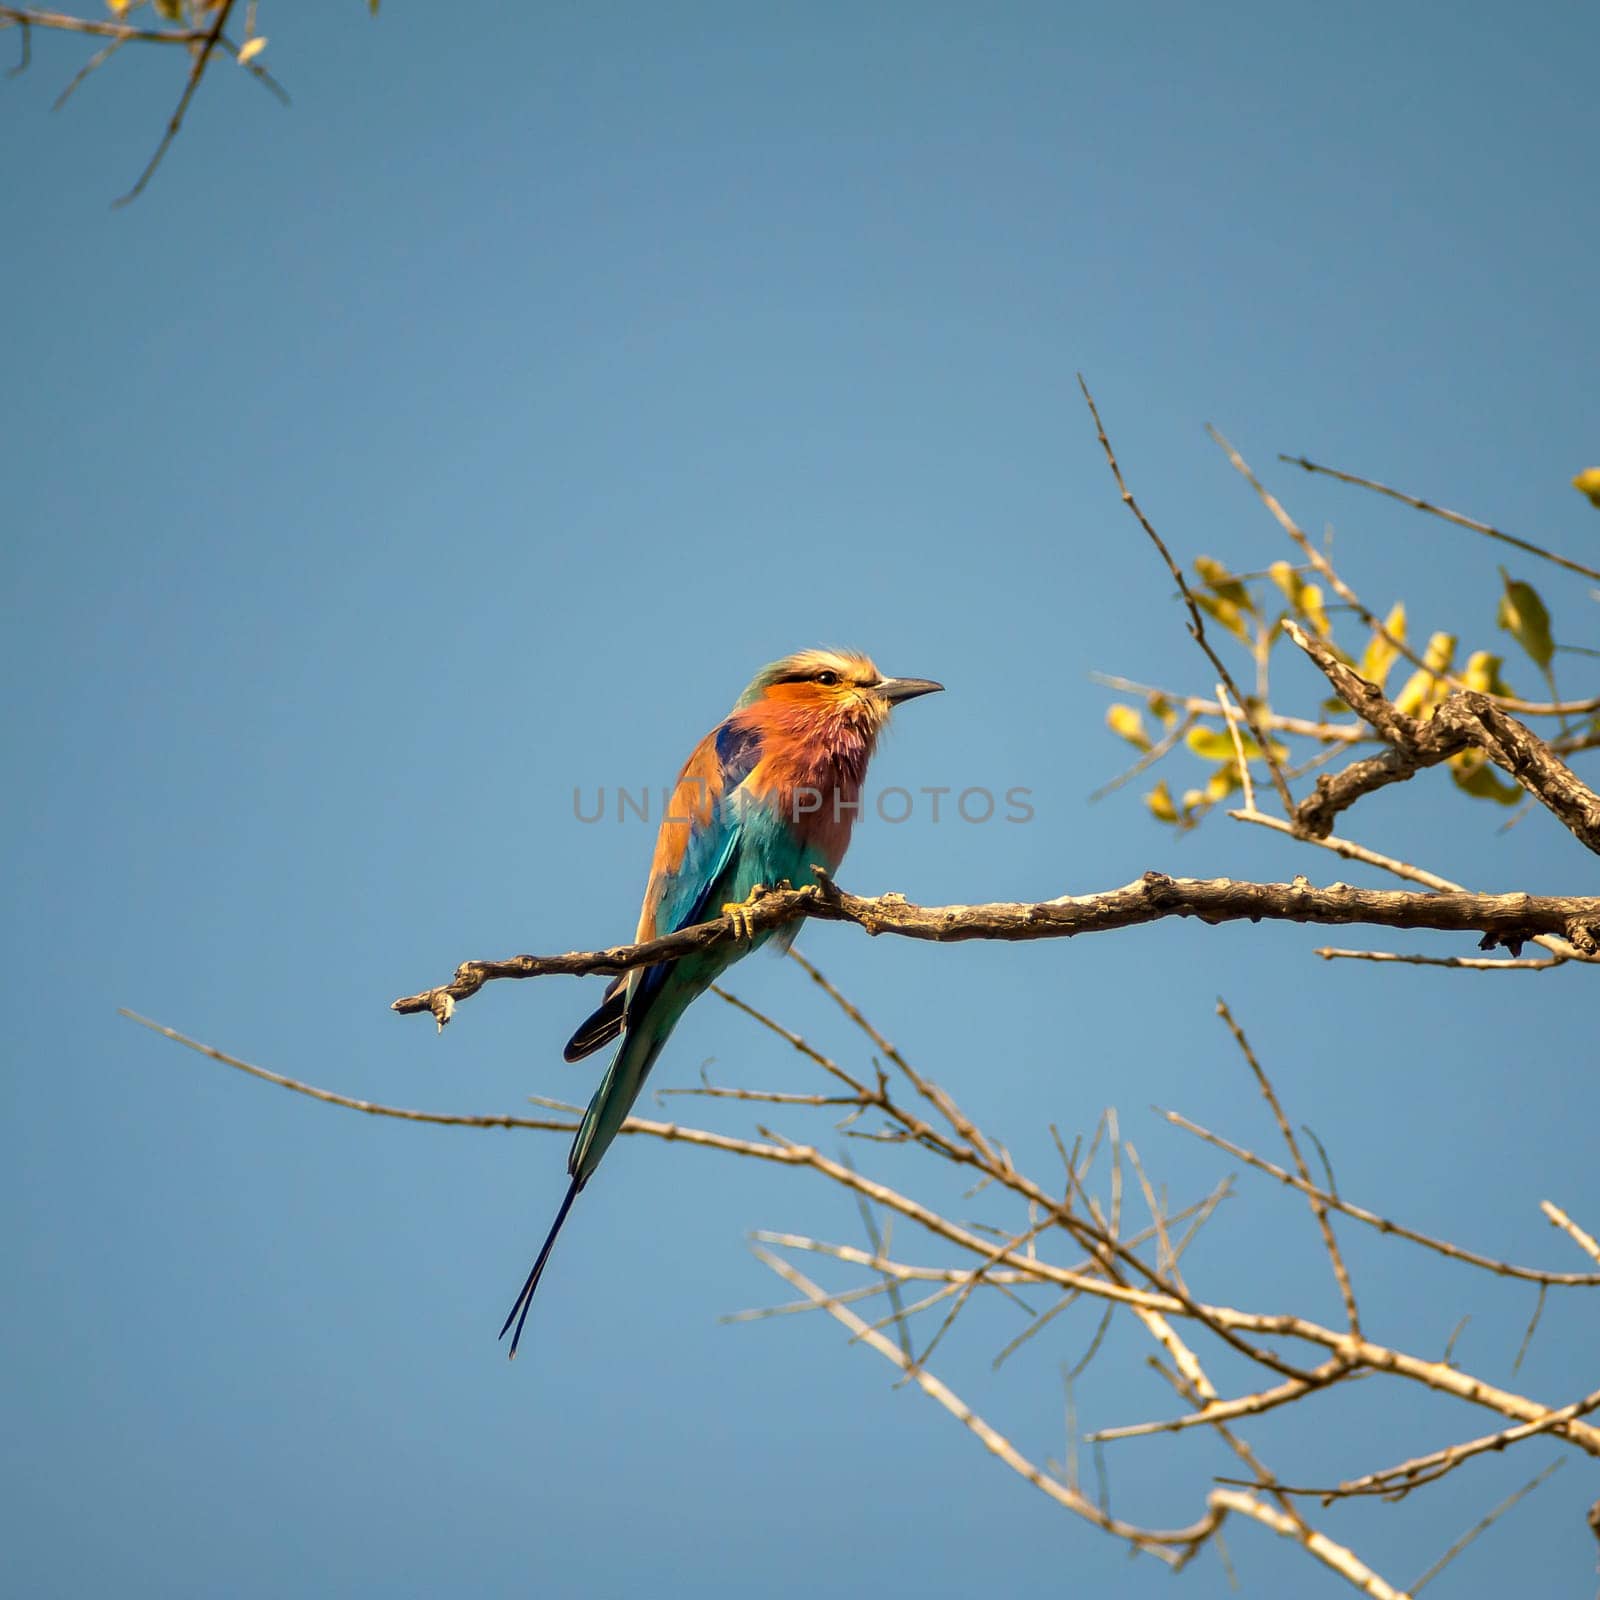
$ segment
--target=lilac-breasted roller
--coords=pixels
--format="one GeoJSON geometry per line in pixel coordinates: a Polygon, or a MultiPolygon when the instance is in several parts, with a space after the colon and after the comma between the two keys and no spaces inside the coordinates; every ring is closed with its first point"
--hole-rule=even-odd
{"type": "MultiPolygon", "coordinates": [[[[810,649],[769,664],[752,680],[727,718],[702,739],[684,765],[659,831],[636,938],[640,943],[746,907],[768,886],[812,883],[814,865],[834,873],[846,852],[869,758],[895,704],[943,688],[929,679],[885,678],[863,654],[810,649]]],[[[509,1352],[514,1358],[531,1301],[566,1216],[625,1121],[656,1059],[686,1008],[735,961],[762,943],[786,948],[799,924],[793,924],[705,949],[668,964],[630,970],[612,982],[600,1007],[580,1026],[564,1049],[567,1061],[577,1061],[615,1039],[621,1040],[575,1136],[567,1164],[571,1180],[557,1215],[500,1334],[516,1326],[509,1352]]]]}

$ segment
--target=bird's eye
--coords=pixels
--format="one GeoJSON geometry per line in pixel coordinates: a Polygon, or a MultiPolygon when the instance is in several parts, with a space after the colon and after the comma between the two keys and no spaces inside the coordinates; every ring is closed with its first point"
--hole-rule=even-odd
{"type": "Polygon", "coordinates": [[[815,680],[819,685],[834,686],[840,682],[839,674],[831,669],[824,669],[816,674],[815,680]]]}

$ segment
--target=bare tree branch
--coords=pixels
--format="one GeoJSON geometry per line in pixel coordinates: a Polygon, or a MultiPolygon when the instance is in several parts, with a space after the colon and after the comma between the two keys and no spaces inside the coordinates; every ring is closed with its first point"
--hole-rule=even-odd
{"type": "MultiPolygon", "coordinates": [[[[1513,937],[1556,933],[1587,952],[1600,948],[1600,897],[1422,893],[1354,888],[1340,883],[1318,888],[1302,877],[1288,883],[1177,879],[1152,871],[1117,890],[1036,902],[921,907],[896,894],[862,898],[842,890],[824,877],[819,887],[773,890],[749,907],[748,918],[756,932],[778,927],[798,917],[855,924],[869,932],[937,942],[1063,938],[1136,926],[1171,917],[1194,917],[1208,924],[1266,920],[1328,925],[1366,924],[1513,937]]],[[[394,1000],[390,1007],[399,1014],[432,1013],[442,1028],[458,1004],[491,981],[557,975],[610,975],[684,956],[740,937],[732,918],[718,918],[651,941],[584,952],[463,962],[449,983],[394,1000]]]]}
{"type": "MultiPolygon", "coordinates": [[[[1227,813],[1232,819],[1259,825],[1290,836],[1302,843],[1333,852],[1343,859],[1356,860],[1388,872],[1406,881],[1411,881],[1441,892],[1454,893],[1470,893],[1466,886],[1408,862],[1372,850],[1354,841],[1331,835],[1319,837],[1296,832],[1294,824],[1262,813],[1234,810],[1227,813]]],[[[1561,962],[1597,963],[1600,958],[1584,952],[1557,936],[1541,935],[1532,941],[1549,950],[1561,962]]]]}
{"type": "MultiPolygon", "coordinates": [[[[1031,1280],[1161,1316],[1193,1319],[1259,1364],[1312,1386],[1322,1386],[1316,1373],[1297,1371],[1264,1349],[1245,1342],[1241,1335],[1302,1340],[1325,1350],[1349,1370],[1366,1369],[1404,1378],[1520,1422],[1544,1421],[1552,1408],[1452,1368],[1295,1315],[1256,1312],[1200,1301],[1138,1259],[1125,1243],[1094,1229],[1013,1168],[1002,1154],[997,1162],[972,1159],[994,1179],[1040,1207],[1052,1210],[1074,1238],[1086,1240],[1098,1266],[1089,1272],[1063,1268],[1035,1254],[1001,1248],[922,1203],[806,1146],[763,1128],[760,1142],[741,1139],[630,1117],[623,1130],[813,1170],[838,1185],[900,1215],[983,1261],[1031,1280]],[[1119,1278],[1118,1260],[1137,1266],[1157,1287],[1137,1288],[1119,1278]]],[[[371,1114],[463,1126],[529,1126],[571,1131],[573,1123],[552,1124],[533,1119],[455,1117],[393,1108],[338,1095],[254,1066],[156,1023],[125,1013],[147,1028],[225,1064],[322,1101],[371,1114]]],[[[1600,1430],[1574,1419],[1552,1430],[1600,1458],[1600,1430]]],[[[1335,1196],[1320,1196],[1336,1209],[1348,1209],[1335,1196]]]]}
{"type": "Polygon", "coordinates": [[[1551,811],[1579,841],[1600,854],[1600,799],[1533,732],[1483,694],[1464,690],[1451,693],[1428,722],[1421,722],[1398,710],[1379,689],[1343,663],[1323,642],[1310,636],[1289,620],[1284,625],[1291,638],[1318,666],[1341,697],[1390,744],[1390,750],[1355,762],[1338,774],[1319,776],[1314,794],[1298,806],[1293,821],[1309,834],[1327,835],[1334,816],[1374,789],[1411,777],[1418,769],[1438,764],[1469,746],[1481,750],[1551,811]]]}

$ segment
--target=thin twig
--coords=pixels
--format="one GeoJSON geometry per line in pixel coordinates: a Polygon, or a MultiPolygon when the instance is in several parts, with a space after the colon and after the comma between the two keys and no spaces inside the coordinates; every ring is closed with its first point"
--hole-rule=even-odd
{"type": "Polygon", "coordinates": [[[165,29],[149,29],[96,19],[87,19],[67,14],[0,5],[0,23],[17,24],[24,27],[35,26],[55,31],[72,32],[127,42],[138,41],[164,44],[193,45],[202,43],[210,30],[181,28],[165,29]]]}
{"type": "Polygon", "coordinates": [[[1277,1123],[1280,1134],[1293,1159],[1312,1212],[1317,1222],[1352,1332],[1359,1335],[1360,1327],[1356,1298],[1348,1271],[1328,1217],[1328,1204],[1312,1188],[1309,1170],[1294,1134],[1269,1078],[1260,1064],[1247,1038],[1224,1000],[1219,997],[1216,1003],[1216,1013],[1228,1029],[1252,1074],[1277,1123]]]}
{"type": "Polygon", "coordinates": [[[1003,1436],[926,1369],[912,1366],[896,1346],[780,1257],[758,1245],[753,1247],[758,1259],[850,1330],[854,1339],[869,1346],[903,1372],[926,1393],[979,1438],[992,1454],[1062,1507],[1170,1563],[1175,1559],[1172,1547],[1183,1547],[1209,1536],[1210,1528],[1203,1522],[1192,1528],[1168,1532],[1143,1529],[1108,1516],[1078,1491],[1040,1471],[1003,1436]]]}
{"type": "Polygon", "coordinates": [[[1410,1594],[1414,1596],[1475,1539],[1499,1518],[1550,1477],[1564,1462],[1565,1458],[1559,1457],[1536,1476],[1500,1503],[1463,1535],[1410,1586],[1410,1594]]]}
{"type": "MultiPolygon", "coordinates": [[[[1375,735],[1362,723],[1328,723],[1285,715],[1258,707],[1256,713],[1260,725],[1272,731],[1295,735],[1320,742],[1338,745],[1374,741],[1375,735]]],[[[1213,699],[1177,693],[1135,680],[1096,671],[1090,673],[1091,681],[1121,691],[1157,697],[1198,716],[1222,717],[1221,703],[1213,699]]]]}
{"type": "MultiPolygon", "coordinates": [[[[1192,1317],[1257,1362],[1313,1385],[1323,1381],[1316,1373],[1303,1373],[1239,1338],[1241,1334],[1299,1339],[1322,1347],[1350,1367],[1386,1372],[1494,1411],[1516,1422],[1547,1422],[1551,1408],[1432,1361],[1291,1315],[1254,1313],[1196,1301],[1182,1292],[1135,1288],[1118,1281],[1065,1270],[1037,1257],[1000,1256],[999,1267],[1063,1289],[1077,1288],[1098,1298],[1169,1316],[1192,1317]]],[[[808,1167],[836,1183],[902,1215],[965,1251],[987,1260],[993,1248],[970,1232],[925,1206],[830,1159],[813,1147],[792,1142],[762,1127],[762,1142],[733,1139],[702,1130],[629,1119],[622,1131],[693,1144],[796,1167],[808,1167]]],[[[258,1077],[324,1101],[368,1113],[418,1121],[470,1126],[553,1126],[523,1119],[451,1117],[403,1110],[339,1096],[258,1068],[130,1013],[133,1020],[194,1050],[258,1077]]],[[[1561,1425],[1562,1436],[1600,1458],[1600,1430],[1574,1419],[1561,1425]]],[[[570,1133],[571,1123],[552,1125],[570,1133]]]]}
{"type": "Polygon", "coordinates": [[[1540,1202],[1541,1211],[1553,1225],[1565,1232],[1580,1249],[1600,1264],[1600,1243],[1577,1224],[1559,1207],[1547,1200],[1540,1202]]]}
{"type": "MultiPolygon", "coordinates": [[[[1600,572],[1484,523],[1438,506],[1430,502],[1370,479],[1314,463],[1302,456],[1298,457],[1280,454],[1278,459],[1312,473],[1319,474],[1382,494],[1419,510],[1518,548],[1585,577],[1600,580],[1600,572]]],[[[1600,699],[1592,707],[1600,710],[1600,699]]]]}
{"type": "Polygon", "coordinates": [[[1190,616],[1189,631],[1240,708],[1263,755],[1287,815],[1294,812],[1294,800],[1269,743],[1228,669],[1209,642],[1202,614],[1194,596],[1167,546],[1143,512],[1126,484],[1094,400],[1081,373],[1078,381],[1096,427],[1098,437],[1123,501],[1158,550],[1183,597],[1190,616]]]}
{"type": "Polygon", "coordinates": [[[1311,953],[1326,960],[1347,959],[1470,970],[1546,970],[1567,964],[1567,958],[1558,956],[1543,958],[1436,957],[1423,955],[1317,946],[1311,953]]]}
{"type": "Polygon", "coordinates": [[[1224,685],[1220,683],[1215,686],[1216,697],[1222,707],[1227,727],[1234,749],[1246,809],[1252,812],[1256,810],[1254,787],[1238,726],[1240,711],[1233,704],[1224,685]]]}
{"type": "MultiPolygon", "coordinates": [[[[899,1280],[885,1274],[880,1280],[886,1289],[892,1310],[897,1314],[896,1331],[903,1353],[909,1362],[913,1357],[909,1328],[904,1319],[904,1304],[899,1280]]],[[[881,1257],[887,1254],[887,1245],[883,1231],[879,1228],[876,1217],[866,1197],[858,1193],[855,1197],[861,1221],[874,1255],[881,1257]]],[[[841,1152],[841,1161],[848,1166],[854,1166],[849,1156],[841,1152]]]]}
{"type": "Polygon", "coordinates": [[[73,77],[52,104],[52,111],[60,111],[85,79],[117,53],[129,40],[125,38],[116,38],[92,55],[73,77]]]}
{"type": "Polygon", "coordinates": [[[1460,687],[1459,681],[1443,671],[1434,669],[1402,639],[1391,633],[1384,622],[1366,606],[1340,576],[1325,555],[1315,547],[1277,499],[1264,486],[1231,442],[1214,427],[1208,424],[1207,432],[1253,489],[1283,530],[1302,552],[1315,570],[1344,602],[1387,646],[1434,680],[1460,687]]]}
{"type": "Polygon", "coordinates": [[[1306,1529],[1285,1511],[1265,1504],[1253,1495],[1241,1490],[1216,1489],[1209,1498],[1213,1506],[1247,1516],[1285,1537],[1300,1543],[1308,1552],[1343,1577],[1371,1600],[1409,1600],[1404,1592],[1395,1589],[1359,1560],[1352,1551],[1318,1532],[1306,1529]]]}
{"type": "MultiPolygon", "coordinates": [[[[1465,893],[1470,891],[1463,885],[1399,859],[1384,855],[1354,841],[1330,834],[1324,837],[1313,837],[1297,832],[1293,826],[1281,819],[1257,812],[1234,810],[1227,814],[1232,819],[1263,826],[1291,837],[1302,843],[1330,851],[1344,859],[1359,861],[1378,868],[1404,880],[1414,882],[1443,893],[1465,893]]],[[[1553,935],[1542,935],[1531,941],[1549,950],[1563,960],[1594,962],[1596,958],[1578,950],[1565,940],[1553,935]]]]}
{"type": "Polygon", "coordinates": [[[208,65],[211,55],[219,43],[236,0],[218,0],[215,19],[210,27],[199,38],[192,53],[192,63],[185,85],[168,125],[154,153],[132,188],[114,203],[115,208],[124,206],[139,196],[155,173],[181,128],[188,109],[208,65]]]}
{"type": "Polygon", "coordinates": [[[1448,1257],[1502,1276],[1555,1286],[1574,1287],[1600,1287],[1600,1273],[1563,1273],[1543,1271],[1496,1260],[1413,1230],[1319,1188],[1302,1178],[1192,1121],[1175,1111],[1159,1110],[1166,1120],[1282,1183],[1384,1233],[1404,1239],[1448,1257]]]}
{"type": "Polygon", "coordinates": [[[1093,791],[1088,797],[1091,803],[1097,802],[1125,785],[1167,755],[1199,721],[1199,714],[1189,710],[1164,736],[1147,750],[1129,767],[1093,791]]]}
{"type": "Polygon", "coordinates": [[[1335,1357],[1312,1369],[1310,1376],[1316,1381],[1290,1380],[1274,1387],[1228,1400],[1217,1399],[1192,1413],[1170,1419],[1111,1427],[1086,1436],[1088,1442],[1104,1442],[1212,1426],[1218,1421],[1255,1416],[1294,1402],[1313,1391],[1359,1375],[1341,1358],[1335,1357]]]}
{"type": "Polygon", "coordinates": [[[1513,1374],[1519,1372],[1543,1313],[1548,1289],[1548,1285],[1542,1284],[1538,1286],[1535,1306],[1523,1338],[1513,1362],[1511,1370],[1513,1374]]]}

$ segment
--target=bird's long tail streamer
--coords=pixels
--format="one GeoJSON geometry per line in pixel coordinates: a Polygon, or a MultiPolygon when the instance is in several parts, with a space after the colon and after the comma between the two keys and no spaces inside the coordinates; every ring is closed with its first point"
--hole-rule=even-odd
{"type": "Polygon", "coordinates": [[[509,1359],[515,1359],[523,1329],[533,1297],[552,1249],[582,1184],[575,1176],[571,1182],[550,1229],[528,1276],[499,1334],[502,1340],[514,1321],[516,1325],[509,1351],[509,1359]]]}

